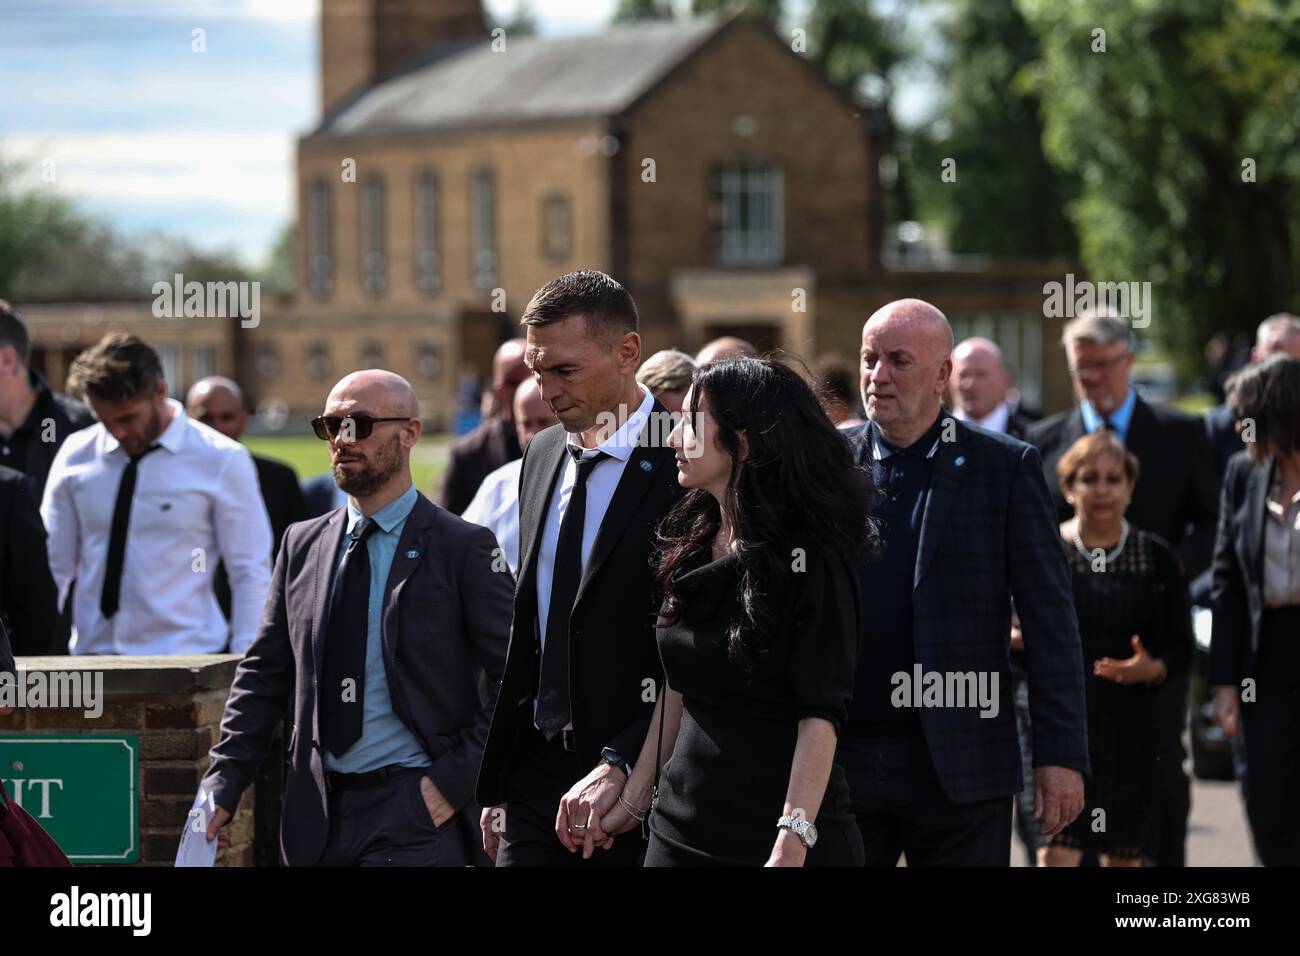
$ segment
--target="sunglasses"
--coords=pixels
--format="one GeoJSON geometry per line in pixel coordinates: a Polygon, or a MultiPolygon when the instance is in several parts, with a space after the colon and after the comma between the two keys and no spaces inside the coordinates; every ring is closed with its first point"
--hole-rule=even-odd
{"type": "Polygon", "coordinates": [[[350,439],[361,440],[370,437],[376,423],[387,422],[410,422],[410,417],[374,417],[362,414],[343,416],[319,416],[311,421],[314,433],[321,440],[336,439],[343,428],[343,422],[352,422],[350,439]]]}

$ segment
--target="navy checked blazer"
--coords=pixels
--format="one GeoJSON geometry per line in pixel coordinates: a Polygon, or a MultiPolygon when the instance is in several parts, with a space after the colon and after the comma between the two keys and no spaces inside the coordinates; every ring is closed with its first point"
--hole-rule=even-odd
{"type": "MultiPolygon", "coordinates": [[[[923,517],[913,587],[914,647],[917,661],[926,672],[984,671],[998,674],[998,711],[995,717],[981,717],[979,707],[922,707],[920,713],[925,740],[946,795],[961,804],[1007,796],[1022,789],[1021,765],[1011,687],[1009,657],[1012,599],[1019,616],[1024,637],[1035,766],[1061,766],[1089,773],[1082,652],[1069,573],[1038,450],[1022,441],[959,421],[945,412],[944,437],[939,443],[923,517]]],[[[844,431],[860,467],[870,466],[871,449],[867,425],[844,431]]],[[[871,613],[865,609],[862,655],[871,654],[871,613]]]]}

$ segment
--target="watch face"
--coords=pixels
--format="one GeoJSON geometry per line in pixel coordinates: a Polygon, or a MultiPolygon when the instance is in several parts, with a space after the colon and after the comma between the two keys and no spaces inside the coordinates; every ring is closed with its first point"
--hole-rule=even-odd
{"type": "Polygon", "coordinates": [[[807,823],[805,831],[803,835],[807,846],[810,848],[815,845],[818,837],[818,833],[816,827],[811,823],[807,823]]]}

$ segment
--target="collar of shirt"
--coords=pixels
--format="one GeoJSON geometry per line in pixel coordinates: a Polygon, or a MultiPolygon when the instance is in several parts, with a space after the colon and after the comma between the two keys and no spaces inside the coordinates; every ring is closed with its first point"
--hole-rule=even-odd
{"type": "Polygon", "coordinates": [[[567,444],[570,449],[576,449],[582,458],[589,458],[600,452],[623,461],[628,460],[637,444],[641,433],[649,417],[654,401],[653,394],[643,386],[637,386],[644,393],[641,403],[620,428],[594,449],[588,449],[581,445],[580,438],[571,432],[568,436],[567,444]]]}
{"type": "MultiPolygon", "coordinates": [[[[1128,429],[1136,403],[1137,395],[1136,390],[1130,386],[1124,400],[1110,417],[1110,421],[1117,435],[1121,441],[1125,441],[1128,429]]],[[[1104,422],[1102,417],[1086,399],[1079,403],[1086,431],[1090,434],[1100,428],[1104,427],[1104,422]]]]}
{"type": "MultiPolygon", "coordinates": [[[[370,516],[385,534],[389,534],[408,517],[416,502],[418,491],[413,484],[402,495],[370,516]]],[[[364,516],[349,496],[347,534],[351,534],[355,526],[364,516]]]]}
{"type": "Polygon", "coordinates": [[[882,461],[896,454],[904,454],[914,458],[931,459],[936,454],[941,438],[943,423],[948,414],[946,409],[941,408],[940,413],[931,427],[915,442],[905,448],[899,448],[888,441],[873,422],[868,424],[872,442],[872,455],[875,460],[882,461]]]}
{"type": "MultiPolygon", "coordinates": [[[[188,425],[188,417],[182,405],[174,399],[168,398],[166,402],[173,412],[173,417],[171,422],[155,440],[157,444],[172,453],[179,452],[184,443],[186,430],[188,425]]],[[[120,448],[120,443],[105,428],[104,449],[105,454],[109,454],[120,448]]]]}
{"type": "Polygon", "coordinates": [[[982,418],[975,419],[960,409],[955,409],[953,415],[959,420],[973,423],[978,426],[994,432],[1002,433],[1006,432],[1011,410],[1008,404],[1004,401],[997,406],[987,415],[982,418]]]}

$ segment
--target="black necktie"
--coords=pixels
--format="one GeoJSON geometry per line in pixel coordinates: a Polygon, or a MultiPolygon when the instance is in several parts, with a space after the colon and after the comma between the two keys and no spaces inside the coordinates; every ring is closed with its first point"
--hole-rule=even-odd
{"type": "Polygon", "coordinates": [[[367,540],[378,526],[372,519],[363,518],[354,525],[336,578],[326,629],[321,689],[321,738],[323,746],[336,756],[342,756],[360,737],[362,733],[365,668],[368,634],[368,617],[371,575],[367,540]],[[349,688],[344,682],[349,680],[354,682],[349,688]]]}
{"type": "Polygon", "coordinates": [[[139,463],[143,457],[163,446],[154,443],[139,455],[130,458],[121,477],[114,508],[104,580],[102,585],[100,606],[104,619],[111,619],[119,609],[120,588],[126,542],[133,497],[137,479],[139,463]]]}
{"type": "Polygon", "coordinates": [[[1115,432],[1117,431],[1115,424],[1108,418],[1103,418],[1103,429],[1108,431],[1115,432]]]}
{"type": "Polygon", "coordinates": [[[548,741],[554,739],[571,720],[569,677],[569,630],[570,616],[581,579],[587,480],[597,464],[609,456],[602,452],[588,458],[580,457],[581,451],[570,446],[569,450],[577,462],[576,480],[561,525],[556,551],[538,693],[539,699],[536,723],[548,741]]]}

